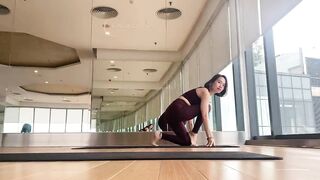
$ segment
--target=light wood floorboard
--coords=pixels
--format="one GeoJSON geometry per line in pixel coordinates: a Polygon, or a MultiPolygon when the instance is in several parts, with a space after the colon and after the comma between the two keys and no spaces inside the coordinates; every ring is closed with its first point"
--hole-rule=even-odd
{"type": "Polygon", "coordinates": [[[241,146],[241,148],[217,148],[213,149],[207,148],[174,148],[134,149],[111,149],[105,150],[101,149],[97,150],[73,150],[69,147],[51,148],[0,148],[0,152],[7,152],[11,153],[20,152],[96,152],[94,151],[119,152],[174,151],[244,151],[284,157],[284,160],[192,160],[165,160],[123,161],[89,161],[67,162],[6,162],[0,163],[0,179],[21,180],[19,179],[37,180],[44,179],[49,180],[53,179],[76,180],[94,180],[107,179],[118,180],[125,179],[154,180],[180,179],[182,180],[193,179],[250,180],[279,180],[298,180],[302,179],[309,180],[320,180],[320,149],[295,148],[256,146],[241,146]]]}

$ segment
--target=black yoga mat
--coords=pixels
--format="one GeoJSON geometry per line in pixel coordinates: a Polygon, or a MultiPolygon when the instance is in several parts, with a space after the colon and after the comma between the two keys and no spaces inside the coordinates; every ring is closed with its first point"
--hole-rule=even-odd
{"type": "Polygon", "coordinates": [[[128,145],[130,146],[124,145],[119,145],[115,146],[92,146],[76,147],[71,149],[112,149],[129,148],[239,148],[239,146],[229,145],[218,145],[210,147],[204,146],[184,146],[168,145],[158,146],[146,145],[138,146],[128,145]]]}
{"type": "Polygon", "coordinates": [[[233,151],[234,152],[97,152],[63,153],[0,153],[0,162],[35,161],[80,161],[103,160],[279,160],[283,159],[279,157],[253,153],[233,151]]]}

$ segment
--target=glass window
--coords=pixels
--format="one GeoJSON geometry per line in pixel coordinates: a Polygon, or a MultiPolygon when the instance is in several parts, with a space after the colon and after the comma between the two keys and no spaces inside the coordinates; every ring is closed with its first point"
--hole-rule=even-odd
{"type": "Polygon", "coordinates": [[[303,96],[304,100],[311,100],[311,91],[309,90],[303,90],[303,96]]]}
{"type": "Polygon", "coordinates": [[[3,132],[6,133],[20,133],[19,120],[20,108],[12,107],[7,107],[5,108],[4,121],[4,128],[3,132]]]}
{"type": "Polygon", "coordinates": [[[31,132],[33,132],[33,126],[32,128],[33,124],[33,114],[34,109],[32,108],[20,108],[19,121],[19,126],[20,132],[21,132],[24,125],[27,124],[31,127],[31,132]]]}
{"type": "Polygon", "coordinates": [[[280,99],[284,98],[283,97],[282,88],[278,88],[279,98],[280,99]]]}
{"type": "Polygon", "coordinates": [[[288,76],[281,76],[282,78],[282,86],[285,87],[290,87],[288,88],[292,87],[291,82],[291,78],[288,76]]]}
{"type": "Polygon", "coordinates": [[[91,129],[90,127],[91,132],[96,132],[96,119],[92,119],[91,122],[91,129]]]}
{"type": "Polygon", "coordinates": [[[265,125],[263,124],[269,125],[271,124],[266,122],[269,121],[270,123],[269,109],[267,85],[266,76],[265,58],[264,49],[263,39],[261,36],[257,41],[253,43],[252,48],[252,54],[254,66],[254,71],[255,79],[258,79],[259,85],[257,82],[255,89],[256,89],[257,105],[258,121],[259,131],[259,135],[267,135],[271,134],[270,128],[261,127],[265,125]]]}
{"type": "Polygon", "coordinates": [[[302,78],[302,87],[305,89],[310,89],[310,79],[308,78],[302,78]]]}
{"type": "Polygon", "coordinates": [[[68,109],[67,112],[67,117],[66,132],[81,132],[82,113],[82,110],[80,109],[68,109]]]}
{"type": "Polygon", "coordinates": [[[66,114],[66,109],[51,109],[51,116],[50,132],[65,132],[66,114]]]}
{"type": "Polygon", "coordinates": [[[277,81],[279,82],[277,82],[279,87],[283,87],[282,86],[281,76],[277,76],[277,81]]]}
{"type": "Polygon", "coordinates": [[[268,101],[267,100],[263,100],[261,101],[261,105],[262,109],[261,107],[262,122],[262,126],[268,126],[269,128],[270,124],[269,109],[268,105],[268,101]]]}
{"type": "Polygon", "coordinates": [[[259,80],[260,78],[260,84],[261,86],[265,86],[266,88],[267,84],[266,75],[261,74],[259,80]]]}
{"type": "Polygon", "coordinates": [[[260,98],[263,99],[268,99],[268,96],[267,87],[260,87],[260,98]]]}
{"type": "Polygon", "coordinates": [[[275,54],[278,79],[281,77],[282,83],[283,91],[283,96],[285,101],[283,106],[280,106],[282,116],[281,117],[283,134],[320,133],[320,126],[315,125],[320,123],[320,99],[316,95],[311,93],[312,89],[319,88],[320,72],[319,74],[320,64],[320,26],[317,22],[320,15],[319,7],[320,5],[320,1],[308,0],[303,0],[290,12],[273,27],[274,50],[275,54]]]}
{"type": "Polygon", "coordinates": [[[35,133],[40,132],[49,132],[49,123],[50,113],[50,109],[42,108],[35,108],[35,114],[34,127],[34,131],[35,133]]]}
{"type": "Polygon", "coordinates": [[[295,101],[296,100],[302,100],[303,99],[302,96],[302,89],[293,89],[293,93],[295,101]]]}
{"type": "Polygon", "coordinates": [[[301,82],[301,78],[299,77],[292,77],[292,84],[293,88],[300,88],[301,90],[302,87],[301,82]]]}
{"type": "Polygon", "coordinates": [[[83,117],[82,128],[82,132],[90,132],[90,111],[86,109],[84,109],[83,112],[83,117]]]}
{"type": "MultiPolygon", "coordinates": [[[[228,92],[224,97],[220,98],[221,108],[221,119],[222,131],[236,131],[237,129],[236,121],[235,102],[234,89],[233,74],[232,63],[230,63],[227,67],[220,72],[222,74],[226,76],[228,80],[228,92]]],[[[212,125],[213,127],[213,124],[209,124],[212,125]]]]}

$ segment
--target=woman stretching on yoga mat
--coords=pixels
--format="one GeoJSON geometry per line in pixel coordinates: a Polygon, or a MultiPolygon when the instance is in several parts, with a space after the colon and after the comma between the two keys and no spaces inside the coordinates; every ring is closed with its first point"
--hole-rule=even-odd
{"type": "Polygon", "coordinates": [[[160,139],[166,140],[182,146],[196,145],[197,134],[203,122],[207,138],[207,146],[213,146],[214,142],[211,131],[208,124],[209,118],[208,119],[209,106],[209,102],[212,95],[216,95],[220,97],[226,93],[228,84],[227,79],[224,75],[217,74],[211,79],[205,83],[204,87],[199,87],[191,90],[185,93],[178,98],[169,105],[164,113],[160,117],[158,123],[159,127],[164,131],[170,130],[174,131],[175,135],[164,132],[155,132],[155,134],[152,143],[154,146],[158,146],[157,143],[160,139]],[[192,119],[197,116],[197,118],[194,127],[193,126],[192,119]],[[185,124],[187,121],[190,132],[186,131],[185,124]]]}

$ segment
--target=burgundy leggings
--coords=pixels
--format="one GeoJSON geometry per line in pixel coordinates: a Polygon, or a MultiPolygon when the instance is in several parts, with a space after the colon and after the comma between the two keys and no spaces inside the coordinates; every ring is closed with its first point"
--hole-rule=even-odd
{"type": "Polygon", "coordinates": [[[172,102],[166,110],[160,117],[158,123],[158,124],[163,131],[165,131],[171,130],[175,132],[175,135],[166,133],[164,132],[162,134],[162,139],[184,146],[188,146],[191,145],[191,140],[185,126],[186,121],[187,121],[194,118],[194,117],[198,116],[194,125],[192,132],[197,133],[198,133],[199,130],[203,122],[200,109],[200,105],[193,105],[189,106],[186,102],[181,99],[176,99],[176,100],[172,102]]]}

